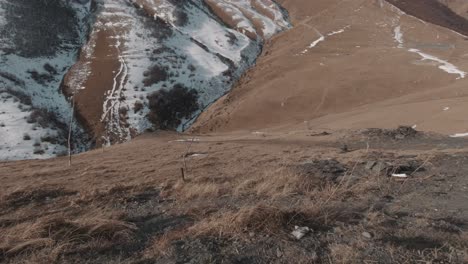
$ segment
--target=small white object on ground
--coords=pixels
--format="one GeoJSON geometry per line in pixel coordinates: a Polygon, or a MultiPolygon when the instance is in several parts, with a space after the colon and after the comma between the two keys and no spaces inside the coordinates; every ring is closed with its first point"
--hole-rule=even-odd
{"type": "Polygon", "coordinates": [[[197,138],[193,138],[191,139],[183,139],[175,140],[172,142],[198,142],[201,140],[197,138]]]}
{"type": "Polygon", "coordinates": [[[312,230],[308,227],[303,227],[295,226],[294,232],[293,230],[291,234],[292,234],[295,238],[299,240],[303,238],[306,234],[307,234],[312,230]]]}
{"type": "Polygon", "coordinates": [[[253,135],[262,136],[266,136],[266,133],[264,132],[254,131],[256,132],[252,132],[253,135]]]}
{"type": "Polygon", "coordinates": [[[401,178],[408,178],[408,175],[406,174],[392,174],[392,177],[401,178]]]}
{"type": "Polygon", "coordinates": [[[450,107],[446,107],[442,110],[446,111],[450,110],[450,107]]]}
{"type": "Polygon", "coordinates": [[[192,158],[199,157],[203,157],[207,156],[207,154],[201,153],[195,153],[188,156],[189,157],[194,157],[192,158]]]}
{"type": "Polygon", "coordinates": [[[453,135],[452,135],[449,137],[455,138],[464,137],[468,137],[468,133],[458,133],[453,135]]]}
{"type": "Polygon", "coordinates": [[[368,239],[371,239],[372,238],[372,234],[371,234],[368,232],[364,232],[363,231],[362,236],[368,239]]]}

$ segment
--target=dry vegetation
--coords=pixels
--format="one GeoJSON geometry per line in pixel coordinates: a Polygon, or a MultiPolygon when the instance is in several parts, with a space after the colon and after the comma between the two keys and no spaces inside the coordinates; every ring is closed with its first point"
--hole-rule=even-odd
{"type": "MultiPolygon", "coordinates": [[[[323,156],[323,151],[309,160],[294,162],[295,154],[282,154],[269,165],[256,170],[240,161],[233,173],[223,171],[213,164],[220,159],[210,158],[209,151],[203,156],[187,156],[187,178],[184,182],[179,176],[167,177],[163,174],[139,183],[115,184],[105,187],[92,185],[74,186],[46,185],[12,191],[2,194],[0,202],[0,260],[6,263],[418,263],[467,263],[468,238],[466,219],[448,210],[434,211],[422,202],[411,203],[432,191],[443,171],[458,177],[456,165],[466,158],[466,154],[435,156],[433,152],[429,154],[405,155],[350,146],[353,151],[344,154],[339,148],[323,156]],[[311,232],[299,240],[290,235],[296,226],[310,228],[311,232]],[[389,176],[389,173],[407,171],[410,177],[403,180],[389,176]],[[442,159],[447,167],[442,168],[437,162],[442,159]],[[375,169],[378,164],[386,165],[375,169]]],[[[199,143],[190,143],[193,150],[215,150],[216,146],[226,153],[230,148],[213,143],[206,149],[199,143]]],[[[453,185],[453,182],[440,181],[440,184],[453,185]]],[[[183,145],[180,150],[188,149],[183,145]]]]}

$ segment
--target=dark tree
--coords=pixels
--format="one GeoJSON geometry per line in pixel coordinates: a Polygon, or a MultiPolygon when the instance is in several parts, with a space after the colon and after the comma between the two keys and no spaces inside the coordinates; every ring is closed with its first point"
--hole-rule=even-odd
{"type": "Polygon", "coordinates": [[[181,123],[182,119],[191,117],[193,113],[199,109],[198,99],[199,97],[198,92],[194,89],[189,89],[181,84],[177,84],[170,90],[163,89],[153,93],[148,96],[150,113],[148,115],[149,120],[159,129],[170,130],[175,130],[181,123]]]}

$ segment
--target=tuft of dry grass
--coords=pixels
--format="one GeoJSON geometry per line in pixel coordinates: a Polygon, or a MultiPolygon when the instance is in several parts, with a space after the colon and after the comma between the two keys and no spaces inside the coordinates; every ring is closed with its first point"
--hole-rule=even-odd
{"type": "Polygon", "coordinates": [[[189,232],[195,236],[202,235],[208,235],[239,236],[244,233],[249,232],[264,233],[272,235],[277,234],[285,234],[295,225],[302,225],[316,221],[317,217],[317,213],[311,207],[303,210],[295,208],[288,209],[281,207],[259,204],[251,206],[246,206],[234,211],[221,212],[213,215],[207,219],[202,220],[189,228],[189,232]]]}
{"type": "Polygon", "coordinates": [[[223,186],[221,186],[218,184],[209,182],[203,183],[184,183],[178,182],[174,187],[176,191],[179,198],[185,200],[190,200],[196,198],[202,198],[213,199],[217,198],[221,195],[223,186]]]}
{"type": "Polygon", "coordinates": [[[316,182],[312,182],[306,177],[297,173],[290,169],[286,168],[281,168],[274,171],[268,172],[261,178],[259,180],[253,191],[260,196],[266,196],[270,197],[275,198],[285,197],[293,195],[309,193],[318,186],[316,182]]]}
{"type": "Polygon", "coordinates": [[[186,230],[182,230],[178,229],[179,230],[173,230],[165,233],[161,236],[154,239],[150,245],[145,251],[144,255],[151,257],[152,256],[169,256],[174,253],[173,252],[172,244],[173,242],[181,239],[187,236],[187,234],[186,230]]]}
{"type": "Polygon", "coordinates": [[[334,244],[329,245],[330,254],[329,257],[329,263],[344,264],[350,264],[359,263],[359,251],[355,249],[355,248],[345,244],[332,243],[334,244]]]}
{"type": "Polygon", "coordinates": [[[119,241],[119,242],[131,240],[136,229],[135,225],[115,219],[84,216],[74,219],[61,215],[44,217],[37,220],[32,223],[26,222],[11,229],[0,238],[0,247],[6,255],[16,255],[34,250],[45,248],[51,248],[60,251],[64,249],[67,245],[72,245],[85,244],[91,241],[96,240],[119,241]]]}

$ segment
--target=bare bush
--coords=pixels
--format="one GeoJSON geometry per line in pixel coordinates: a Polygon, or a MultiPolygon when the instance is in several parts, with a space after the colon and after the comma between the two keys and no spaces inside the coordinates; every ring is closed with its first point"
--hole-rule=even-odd
{"type": "Polygon", "coordinates": [[[170,90],[163,89],[151,94],[148,96],[150,112],[148,116],[149,120],[153,123],[155,127],[160,129],[175,130],[180,124],[182,119],[186,118],[190,118],[193,113],[199,109],[198,98],[198,92],[194,89],[189,89],[181,84],[177,84],[170,90]]]}

